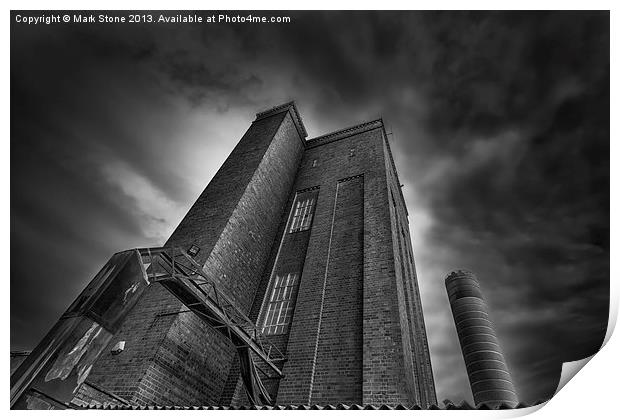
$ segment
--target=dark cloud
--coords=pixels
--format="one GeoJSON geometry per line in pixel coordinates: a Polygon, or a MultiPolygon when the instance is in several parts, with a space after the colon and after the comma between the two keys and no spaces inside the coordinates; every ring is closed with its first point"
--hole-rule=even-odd
{"type": "Polygon", "coordinates": [[[556,389],[562,362],[585,357],[598,349],[605,333],[609,296],[609,12],[281,12],[292,17],[292,24],[272,25],[11,25],[11,347],[17,349],[31,348],[109,256],[118,250],[163,242],[242,135],[255,112],[295,98],[312,137],[382,115],[386,120],[409,211],[439,399],[471,399],[443,284],[443,277],[454,268],[470,268],[480,277],[522,400],[546,398],[556,389]]]}
{"type": "Polygon", "coordinates": [[[447,169],[428,179],[421,187],[436,225],[429,234],[429,245],[453,247],[454,262],[471,268],[478,273],[490,299],[501,334],[510,345],[505,350],[513,361],[522,397],[532,399],[553,393],[558,381],[537,382],[527,379],[537,376],[550,378],[557,373],[562,362],[583,357],[597,350],[605,333],[609,292],[609,94],[608,21],[600,16],[560,13],[506,22],[504,16],[484,22],[479,42],[464,37],[456,40],[463,27],[451,35],[456,49],[474,53],[454,54],[456,71],[444,77],[440,74],[437,88],[451,92],[443,96],[435,89],[435,110],[425,126],[441,138],[454,135],[438,153],[440,160],[445,160],[447,169]]]}

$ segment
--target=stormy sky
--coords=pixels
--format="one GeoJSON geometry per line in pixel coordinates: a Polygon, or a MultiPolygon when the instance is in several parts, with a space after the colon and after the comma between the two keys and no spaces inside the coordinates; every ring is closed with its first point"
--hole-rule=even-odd
{"type": "Polygon", "coordinates": [[[11,274],[10,278],[11,350],[31,349],[114,251],[163,243],[247,129],[256,112],[295,99],[311,137],[381,116],[386,122],[407,205],[439,401],[472,399],[444,287],[444,278],[452,269],[467,268],[478,274],[522,401],[548,398],[557,386],[562,362],[583,358],[598,350],[606,330],[609,296],[609,16],[608,12],[372,12],[260,12],[264,15],[292,16],[289,24],[30,25],[11,23],[11,196],[11,274]]]}

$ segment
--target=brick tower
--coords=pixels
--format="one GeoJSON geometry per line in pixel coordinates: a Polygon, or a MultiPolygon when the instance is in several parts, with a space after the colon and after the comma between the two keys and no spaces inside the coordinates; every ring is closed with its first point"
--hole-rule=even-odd
{"type": "MultiPolygon", "coordinates": [[[[408,215],[382,120],[372,121],[309,140],[296,106],[291,102],[258,114],[245,134],[165,245],[188,249],[206,274],[286,357],[277,363],[283,377],[262,377],[263,385],[278,404],[419,404],[423,406],[437,403],[408,224],[408,215]]],[[[231,342],[199,319],[161,285],[153,282],[145,290],[91,367],[85,382],[75,398],[84,403],[102,402],[107,394],[134,404],[183,405],[232,405],[248,403],[241,378],[240,358],[231,342]],[[113,351],[122,341],[123,350],[113,351]]]]}

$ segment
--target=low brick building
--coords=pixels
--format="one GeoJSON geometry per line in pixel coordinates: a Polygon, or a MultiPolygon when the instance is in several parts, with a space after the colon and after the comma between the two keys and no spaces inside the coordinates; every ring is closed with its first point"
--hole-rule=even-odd
{"type": "MultiPolygon", "coordinates": [[[[309,140],[295,103],[288,103],[258,114],[253,123],[164,246],[187,249],[209,277],[285,356],[276,363],[283,376],[262,375],[262,382],[276,404],[436,405],[436,397],[408,223],[408,215],[382,120],[372,121],[309,140]]],[[[231,341],[201,320],[160,284],[150,283],[93,362],[74,397],[74,403],[95,404],[107,399],[144,405],[224,406],[248,404],[241,375],[240,359],[231,341]],[[121,351],[110,351],[121,342],[125,345],[121,351]]]]}

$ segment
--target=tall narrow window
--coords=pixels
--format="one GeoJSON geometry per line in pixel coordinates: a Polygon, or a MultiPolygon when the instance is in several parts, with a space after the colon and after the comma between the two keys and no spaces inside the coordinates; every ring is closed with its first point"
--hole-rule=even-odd
{"type": "Polygon", "coordinates": [[[266,315],[262,332],[268,335],[282,334],[286,332],[291,321],[296,297],[299,280],[297,273],[289,273],[276,276],[266,315]]]}
{"type": "Polygon", "coordinates": [[[310,197],[302,200],[297,201],[290,229],[290,233],[301,231],[309,229],[312,221],[315,199],[314,197],[310,197]]]}

